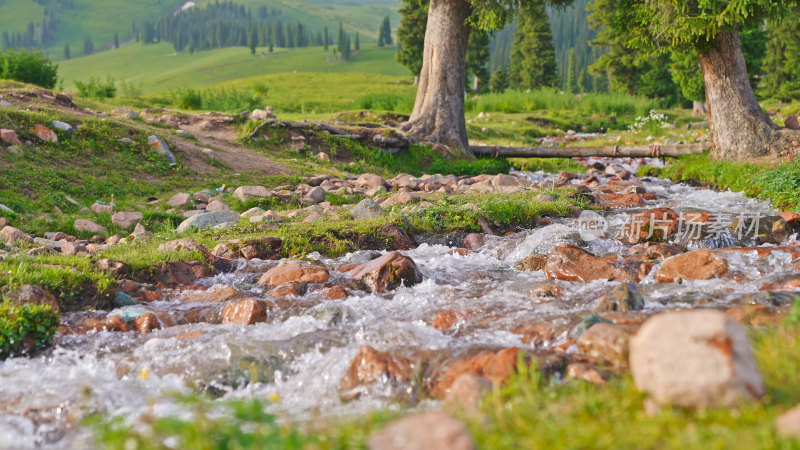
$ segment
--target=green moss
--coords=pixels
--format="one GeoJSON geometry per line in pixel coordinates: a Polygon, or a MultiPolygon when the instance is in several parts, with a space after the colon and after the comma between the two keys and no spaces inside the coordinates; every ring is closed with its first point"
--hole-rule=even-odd
{"type": "Polygon", "coordinates": [[[102,299],[108,299],[113,295],[116,289],[115,280],[108,274],[98,271],[93,267],[91,258],[84,256],[45,255],[36,257],[24,256],[13,256],[0,262],[0,293],[8,293],[25,284],[40,286],[55,296],[65,310],[73,309],[77,305],[82,305],[94,298],[99,303],[103,303],[102,299]]]}
{"type": "Polygon", "coordinates": [[[59,325],[59,317],[49,306],[28,304],[24,305],[15,305],[4,301],[0,307],[0,360],[13,356],[18,356],[22,353],[40,350],[52,344],[53,336],[59,325]]]}

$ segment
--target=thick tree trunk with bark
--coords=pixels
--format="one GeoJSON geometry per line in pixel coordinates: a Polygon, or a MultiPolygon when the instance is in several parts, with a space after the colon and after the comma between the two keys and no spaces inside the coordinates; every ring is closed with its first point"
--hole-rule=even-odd
{"type": "Polygon", "coordinates": [[[424,44],[423,61],[414,108],[408,122],[402,123],[401,128],[421,141],[427,141],[444,144],[454,148],[467,149],[468,145],[464,112],[465,78],[465,61],[470,30],[466,21],[472,9],[469,0],[431,0],[424,44]]]}
{"type": "Polygon", "coordinates": [[[746,67],[738,35],[735,31],[718,32],[712,47],[700,54],[700,58],[704,81],[708,111],[710,132],[712,141],[712,156],[717,159],[745,160],[771,153],[777,153],[792,149],[800,135],[779,127],[770,120],[762,110],[756,99],[748,79],[746,67]]]}

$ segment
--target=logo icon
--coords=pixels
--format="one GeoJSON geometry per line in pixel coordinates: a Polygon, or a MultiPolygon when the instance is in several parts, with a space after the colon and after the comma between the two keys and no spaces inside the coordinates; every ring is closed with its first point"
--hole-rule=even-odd
{"type": "Polygon", "coordinates": [[[578,219],[578,231],[581,239],[588,242],[604,236],[608,230],[609,225],[606,219],[596,212],[593,211],[583,210],[578,219]]]}

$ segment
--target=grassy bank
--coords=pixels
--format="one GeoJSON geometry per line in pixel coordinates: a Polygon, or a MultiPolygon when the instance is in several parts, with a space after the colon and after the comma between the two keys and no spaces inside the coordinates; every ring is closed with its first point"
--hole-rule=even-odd
{"type": "Polygon", "coordinates": [[[750,164],[725,161],[712,161],[707,154],[699,155],[689,155],[674,160],[672,164],[664,168],[644,167],[639,170],[639,176],[657,176],[669,178],[676,181],[685,180],[694,180],[707,183],[715,187],[740,192],[748,196],[772,201],[775,208],[796,210],[800,209],[800,159],[793,162],[785,163],[777,166],[750,164]]]}
{"type": "MultiPolygon", "coordinates": [[[[795,448],[800,444],[776,435],[772,423],[776,417],[800,402],[800,387],[793,381],[800,368],[800,354],[795,346],[800,334],[797,324],[753,330],[750,337],[754,352],[769,393],[761,402],[734,409],[710,409],[699,413],[667,407],[654,414],[645,413],[643,394],[637,391],[629,375],[613,378],[607,385],[596,385],[576,380],[554,383],[544,378],[533,368],[522,369],[504,388],[488,395],[481,404],[481,417],[462,416],[478,448],[795,448]]],[[[97,417],[92,420],[99,443],[110,448],[167,448],[166,440],[181,447],[202,449],[261,446],[268,448],[364,448],[371,434],[383,427],[396,413],[379,412],[367,417],[350,418],[318,425],[307,424],[279,425],[275,416],[264,412],[264,404],[258,400],[231,402],[212,402],[197,398],[186,399],[185,407],[195,413],[192,419],[169,418],[151,419],[140,427],[125,426],[121,420],[107,420],[97,417]]]]}

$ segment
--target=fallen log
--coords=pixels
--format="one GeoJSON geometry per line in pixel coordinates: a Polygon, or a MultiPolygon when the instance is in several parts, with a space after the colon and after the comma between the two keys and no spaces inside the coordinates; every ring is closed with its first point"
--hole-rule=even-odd
{"type": "Polygon", "coordinates": [[[603,146],[581,147],[512,147],[490,146],[470,146],[470,151],[475,155],[483,155],[497,157],[536,158],[599,157],[675,157],[690,154],[702,153],[710,148],[710,144],[702,143],[700,144],[676,144],[666,145],[656,144],[636,146],[603,146]]]}

